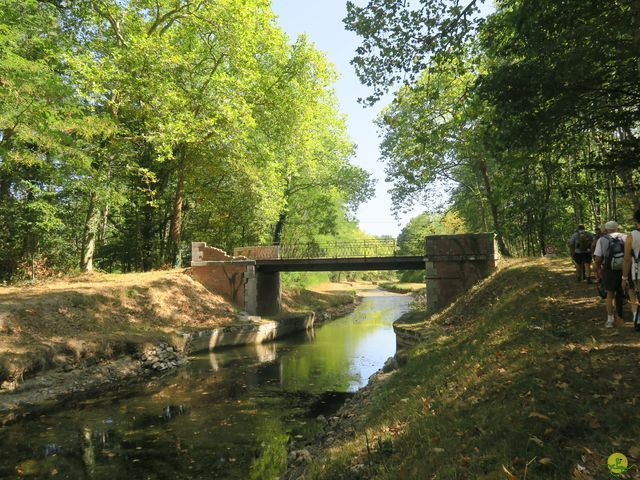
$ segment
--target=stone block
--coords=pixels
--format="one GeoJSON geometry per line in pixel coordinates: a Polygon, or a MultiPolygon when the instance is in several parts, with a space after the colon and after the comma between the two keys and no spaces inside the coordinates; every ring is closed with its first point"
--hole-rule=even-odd
{"type": "Polygon", "coordinates": [[[441,235],[428,236],[425,241],[425,250],[427,257],[440,256],[460,256],[464,257],[477,256],[483,257],[488,256],[495,256],[495,245],[493,233],[481,233],[479,234],[441,235]]]}
{"type": "Polygon", "coordinates": [[[479,281],[489,276],[496,269],[496,251],[494,233],[481,233],[479,234],[447,235],[435,235],[427,237],[425,241],[426,256],[427,308],[428,313],[434,313],[444,308],[454,301],[459,295],[463,294],[479,281]]]}

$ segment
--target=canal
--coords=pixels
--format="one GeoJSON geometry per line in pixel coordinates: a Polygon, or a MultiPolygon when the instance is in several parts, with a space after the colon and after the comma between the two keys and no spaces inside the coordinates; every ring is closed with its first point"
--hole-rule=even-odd
{"type": "Polygon", "coordinates": [[[332,415],[347,397],[366,384],[369,376],[379,369],[387,358],[395,353],[395,338],[391,323],[409,308],[410,297],[376,290],[366,292],[362,303],[352,314],[309,331],[272,343],[222,350],[192,357],[188,365],[177,373],[89,400],[77,402],[55,413],[0,428],[0,478],[139,479],[277,479],[286,465],[286,448],[291,441],[301,445],[322,427],[318,417],[332,415]]]}

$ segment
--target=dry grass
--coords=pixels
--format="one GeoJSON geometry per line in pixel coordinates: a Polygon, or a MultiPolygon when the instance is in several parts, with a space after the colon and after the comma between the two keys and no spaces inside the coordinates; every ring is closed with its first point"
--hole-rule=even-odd
{"type": "MultiPolygon", "coordinates": [[[[356,295],[356,284],[334,283],[327,283],[314,286],[309,289],[287,289],[282,292],[282,306],[284,312],[288,312],[305,310],[312,311],[319,311],[353,303],[356,295]]],[[[362,286],[358,284],[358,288],[362,286]]]]}
{"type": "Polygon", "coordinates": [[[181,271],[161,271],[155,272],[118,275],[94,274],[42,284],[0,288],[0,381],[15,380],[42,369],[66,363],[93,362],[134,351],[142,344],[168,338],[177,331],[220,326],[234,321],[233,308],[221,297],[213,294],[181,271]]]}

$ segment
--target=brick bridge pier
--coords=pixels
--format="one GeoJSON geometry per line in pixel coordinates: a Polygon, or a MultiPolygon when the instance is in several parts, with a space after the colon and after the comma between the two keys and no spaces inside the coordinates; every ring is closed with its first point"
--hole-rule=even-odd
{"type": "Polygon", "coordinates": [[[283,258],[280,246],[253,247],[239,248],[234,251],[234,256],[230,256],[222,250],[208,246],[203,242],[192,242],[192,275],[212,292],[220,294],[253,315],[276,315],[280,310],[280,295],[281,291],[280,272],[289,271],[426,270],[427,302],[427,314],[435,313],[450,304],[455,298],[480,280],[487,277],[495,270],[497,258],[493,233],[478,233],[480,234],[436,235],[425,238],[425,256],[397,256],[393,254],[367,256],[367,250],[361,253],[352,253],[348,256],[338,256],[315,258],[283,258]]]}

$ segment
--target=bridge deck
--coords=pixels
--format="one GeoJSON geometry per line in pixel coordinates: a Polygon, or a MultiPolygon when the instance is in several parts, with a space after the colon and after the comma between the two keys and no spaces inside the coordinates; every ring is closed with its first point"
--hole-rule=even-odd
{"type": "Polygon", "coordinates": [[[256,270],[264,272],[292,272],[315,271],[357,271],[380,270],[425,270],[425,256],[392,256],[390,257],[371,257],[319,258],[297,259],[262,259],[256,260],[256,270]]]}

